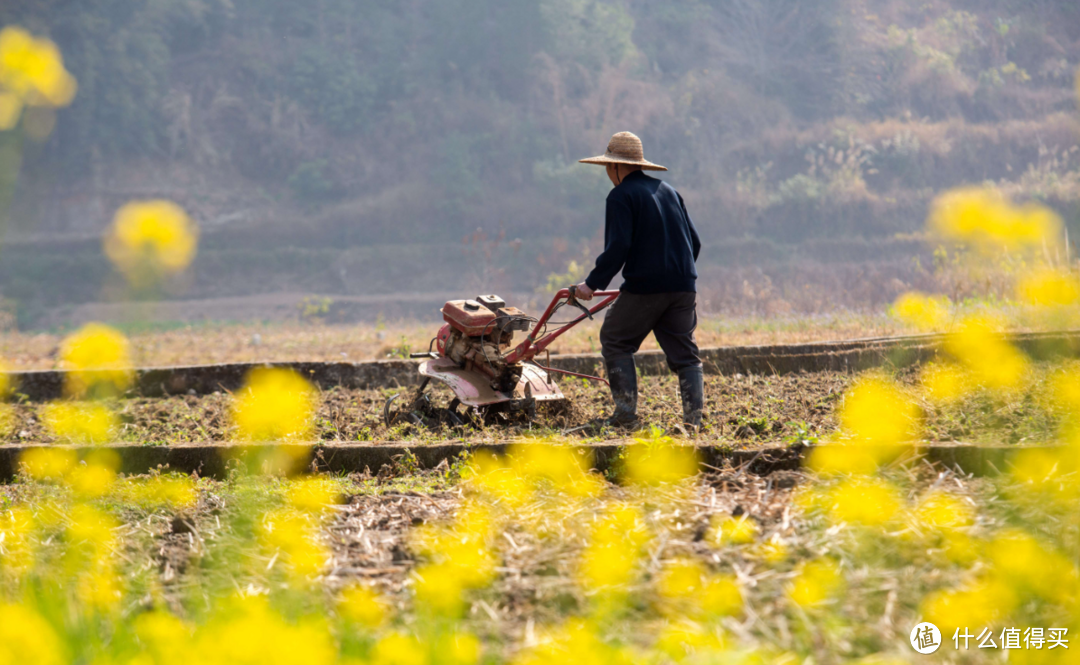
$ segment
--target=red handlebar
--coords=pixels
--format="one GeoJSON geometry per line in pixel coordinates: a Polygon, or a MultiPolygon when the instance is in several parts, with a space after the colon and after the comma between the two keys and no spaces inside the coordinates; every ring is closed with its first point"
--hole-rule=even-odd
{"type": "Polygon", "coordinates": [[[586,308],[589,314],[582,314],[577,318],[546,334],[538,340],[535,337],[548,321],[561,301],[570,301],[571,296],[569,287],[558,291],[545,311],[535,324],[532,331],[523,342],[516,347],[504,360],[509,364],[531,360],[538,354],[542,352],[556,339],[568,330],[585,319],[607,307],[618,297],[620,291],[595,291],[592,297],[601,299],[599,303],[590,308],[586,308]]]}

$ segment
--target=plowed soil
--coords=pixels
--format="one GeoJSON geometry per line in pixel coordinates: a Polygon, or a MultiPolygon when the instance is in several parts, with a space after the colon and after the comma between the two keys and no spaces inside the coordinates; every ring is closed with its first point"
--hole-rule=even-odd
{"type": "MultiPolygon", "coordinates": [[[[610,438],[619,434],[577,428],[609,413],[613,406],[606,386],[568,378],[561,383],[567,402],[541,405],[533,421],[523,417],[491,417],[483,427],[419,427],[408,422],[389,428],[383,423],[382,408],[389,397],[398,392],[404,393],[398,403],[407,403],[415,389],[361,390],[335,388],[323,392],[313,438],[325,441],[439,441],[449,439],[475,441],[504,440],[509,437],[566,433],[572,436],[610,438]]],[[[854,377],[840,372],[773,376],[707,376],[703,438],[733,445],[797,440],[826,434],[835,428],[834,407],[854,377]]],[[[124,399],[113,403],[121,422],[117,440],[152,445],[177,445],[234,439],[229,416],[231,396],[224,392],[211,395],[124,399]]],[[[643,425],[668,429],[681,422],[681,404],[675,377],[644,377],[640,382],[639,414],[643,425]]],[[[1,441],[8,443],[55,441],[39,418],[41,404],[15,404],[13,425],[1,441]]],[[[432,390],[432,402],[443,407],[453,398],[449,390],[438,386],[432,390]]]]}

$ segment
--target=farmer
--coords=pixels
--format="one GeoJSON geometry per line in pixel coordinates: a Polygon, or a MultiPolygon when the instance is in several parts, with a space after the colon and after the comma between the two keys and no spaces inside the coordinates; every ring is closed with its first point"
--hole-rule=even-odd
{"type": "Polygon", "coordinates": [[[604,424],[631,428],[637,426],[637,375],[633,356],[649,333],[653,333],[665,355],[670,369],[678,374],[685,426],[695,431],[700,427],[703,407],[703,369],[694,335],[697,323],[696,306],[696,260],[702,245],[681,196],[668,184],[645,174],[645,170],[667,171],[664,167],[645,160],[641,140],[630,132],[618,132],[611,138],[605,155],[579,160],[583,163],[604,165],[614,186],[606,200],[605,247],[590,275],[576,287],[578,298],[590,301],[595,290],[603,290],[622,269],[621,293],[603,321],[599,339],[615,406],[613,414],[604,424]]]}

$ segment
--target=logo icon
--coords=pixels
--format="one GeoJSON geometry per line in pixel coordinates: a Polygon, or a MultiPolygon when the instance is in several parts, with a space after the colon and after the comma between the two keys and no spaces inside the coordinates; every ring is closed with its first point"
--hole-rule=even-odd
{"type": "Polygon", "coordinates": [[[915,651],[921,654],[929,654],[937,651],[941,644],[941,634],[936,625],[928,622],[923,622],[915,626],[910,633],[910,642],[915,651]]]}

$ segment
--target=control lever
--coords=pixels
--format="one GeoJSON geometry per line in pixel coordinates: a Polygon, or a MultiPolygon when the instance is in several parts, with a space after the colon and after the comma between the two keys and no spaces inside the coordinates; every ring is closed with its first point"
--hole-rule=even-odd
{"type": "Polygon", "coordinates": [[[576,299],[576,294],[577,288],[575,284],[568,287],[569,294],[568,299],[568,304],[570,304],[581,310],[590,320],[593,320],[593,313],[576,299]]]}

